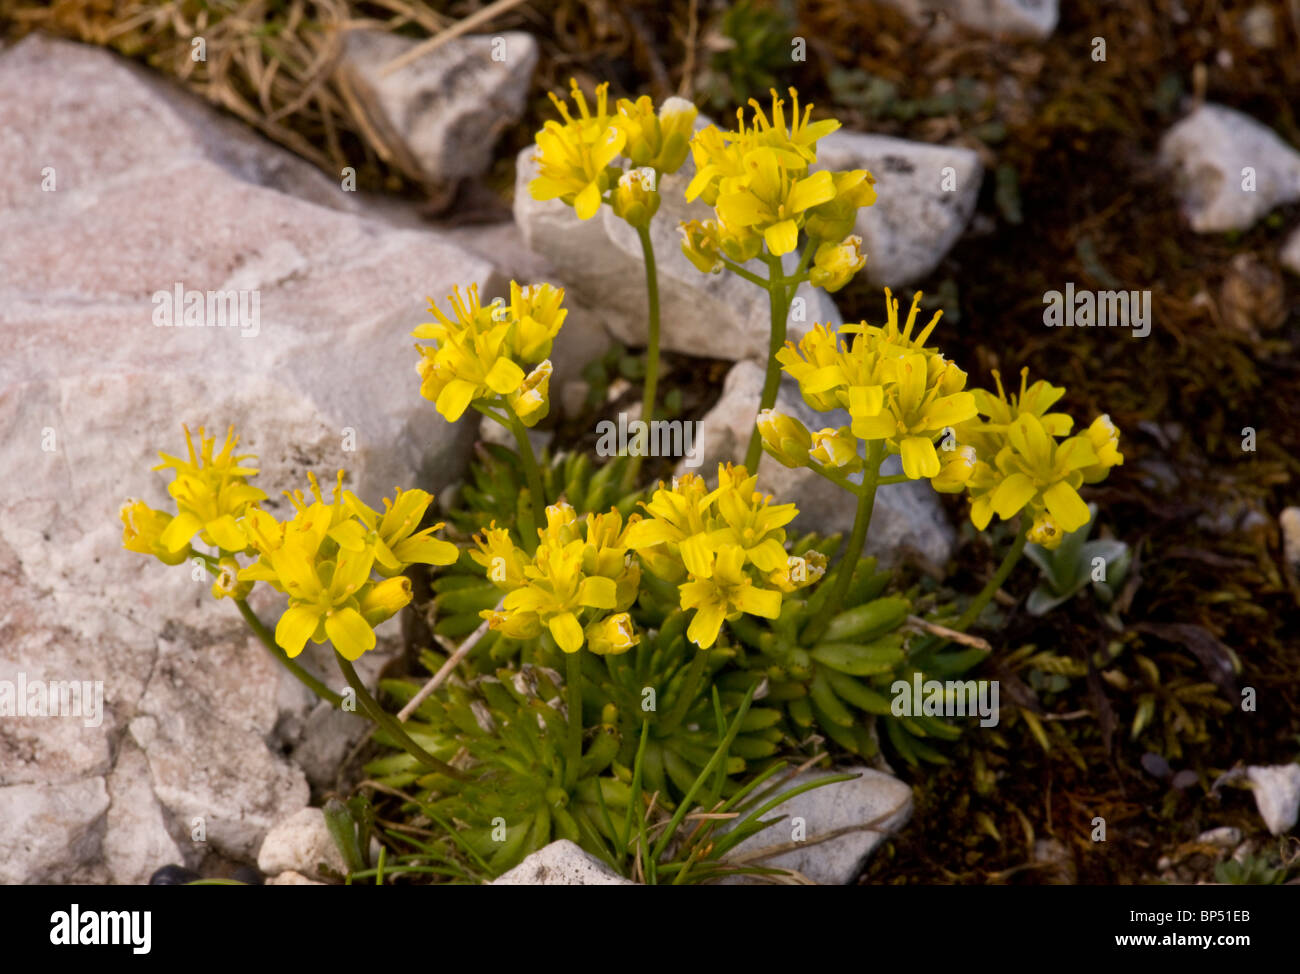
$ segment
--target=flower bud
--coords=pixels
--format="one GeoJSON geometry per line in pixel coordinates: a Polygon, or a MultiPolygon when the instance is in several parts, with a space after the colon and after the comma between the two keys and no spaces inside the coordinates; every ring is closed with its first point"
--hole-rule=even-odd
{"type": "Polygon", "coordinates": [[[397,576],[367,587],[360,599],[360,612],[367,623],[373,628],[394,615],[412,600],[412,589],[410,580],[404,576],[397,576]]]}
{"type": "Polygon", "coordinates": [[[1035,518],[1027,535],[1028,541],[1048,550],[1054,550],[1060,545],[1064,535],[1058,523],[1047,511],[1043,510],[1035,518]]]}
{"type": "Polygon", "coordinates": [[[657,188],[657,179],[654,168],[643,167],[629,171],[620,177],[612,195],[611,204],[616,214],[637,229],[643,229],[649,226],[650,221],[658,209],[660,200],[657,188]]]}
{"type": "Polygon", "coordinates": [[[779,413],[772,409],[764,409],[759,413],[757,424],[765,450],[780,462],[789,468],[798,468],[806,465],[812,441],[810,432],[798,419],[779,413]]]}
{"type": "Polygon", "coordinates": [[[716,222],[692,220],[679,223],[679,231],[682,235],[682,251],[695,267],[706,273],[719,273],[724,268],[720,256],[720,244],[716,222]]]}
{"type": "Polygon", "coordinates": [[[526,376],[518,392],[511,397],[511,406],[520,421],[527,427],[532,427],[547,415],[549,407],[549,382],[552,372],[551,362],[547,360],[541,363],[526,376]]]}
{"type": "Polygon", "coordinates": [[[1118,450],[1119,431],[1106,413],[1093,421],[1085,433],[1100,463],[1082,469],[1083,481],[1087,483],[1096,483],[1106,478],[1111,467],[1123,464],[1123,454],[1118,450]]]}
{"type": "Polygon", "coordinates": [[[639,643],[640,637],[636,632],[629,613],[623,612],[608,616],[602,620],[589,624],[585,630],[586,643],[590,650],[599,655],[618,655],[628,651],[639,643]]]}
{"type": "Polygon", "coordinates": [[[855,235],[846,236],[840,244],[827,242],[818,246],[814,256],[814,264],[810,273],[809,283],[814,287],[819,287],[829,292],[834,292],[845,286],[858,271],[865,265],[866,259],[860,252],[861,238],[855,235]]]}
{"type": "Polygon", "coordinates": [[[826,428],[810,434],[813,446],[809,454],[811,459],[826,467],[834,469],[848,468],[855,469],[860,463],[857,438],[846,428],[826,428]]]}
{"type": "Polygon", "coordinates": [[[245,599],[254,587],[254,581],[239,581],[241,566],[233,557],[222,557],[218,564],[219,572],[211,587],[212,596],[217,599],[228,598],[239,600],[245,599]]]}
{"type": "Polygon", "coordinates": [[[173,519],[172,515],[151,508],[141,500],[127,501],[120,513],[123,526],[123,546],[128,550],[156,557],[168,565],[175,565],[184,561],[188,555],[187,546],[176,552],[169,551],[161,544],[161,536],[173,519]]]}
{"type": "Polygon", "coordinates": [[[945,493],[959,493],[975,471],[977,456],[974,447],[967,445],[962,445],[952,450],[938,450],[941,466],[939,474],[931,479],[931,485],[937,491],[945,493]]]}

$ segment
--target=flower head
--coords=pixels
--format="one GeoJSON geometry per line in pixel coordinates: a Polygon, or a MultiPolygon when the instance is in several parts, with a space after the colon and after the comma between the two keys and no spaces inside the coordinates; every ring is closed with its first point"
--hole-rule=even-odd
{"type": "Polygon", "coordinates": [[[828,241],[819,245],[814,254],[813,266],[810,274],[809,283],[814,287],[820,287],[829,292],[837,291],[847,284],[855,274],[865,266],[866,258],[860,253],[861,238],[855,235],[849,235],[839,245],[828,241]]]}
{"type": "Polygon", "coordinates": [[[203,428],[199,428],[200,447],[196,450],[188,427],[184,427],[188,451],[188,460],[161,453],[162,461],[154,470],[170,468],[177,474],[167,490],[176,502],[178,512],[156,540],[169,555],[183,551],[197,533],[206,544],[231,552],[241,551],[249,545],[239,521],[249,506],[266,498],[265,493],[247,483],[247,477],[257,474],[257,468],[241,465],[252,455],[234,455],[238,440],[232,425],[228,431],[223,449],[214,456],[215,437],[207,437],[203,428]]]}
{"type": "Polygon", "coordinates": [[[677,172],[685,160],[698,111],[694,104],[683,98],[670,97],[661,105],[657,114],[649,97],[641,96],[635,100],[622,99],[617,103],[618,113],[614,121],[626,135],[624,153],[636,167],[648,167],[661,174],[677,172]]]}
{"type": "Polygon", "coordinates": [[[572,207],[581,220],[591,219],[599,209],[602,197],[617,177],[617,168],[610,166],[622,151],[627,140],[627,132],[608,111],[608,83],[597,86],[595,108],[593,112],[575,80],[571,79],[571,94],[578,111],[576,119],[570,112],[568,105],[552,93],[550,97],[564,122],[548,121],[536,135],[538,150],[539,174],[530,184],[530,192],[536,200],[560,199],[572,207]]]}

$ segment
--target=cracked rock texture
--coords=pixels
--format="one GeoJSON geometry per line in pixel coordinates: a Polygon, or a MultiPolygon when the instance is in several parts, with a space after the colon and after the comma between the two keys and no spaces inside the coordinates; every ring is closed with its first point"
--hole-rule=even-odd
{"type": "MultiPolygon", "coordinates": [[[[346,467],[349,487],[374,505],[396,485],[439,489],[459,474],[474,434],[472,424],[448,425],[419,394],[410,330],[426,318],[426,296],[446,294],[456,283],[503,289],[493,265],[439,234],[366,219],[353,196],[301,161],[108,51],[32,35],[0,56],[0,326],[0,615],[0,686],[71,680],[90,687],[85,716],[0,716],[0,882],[141,881],[170,860],[196,865],[208,851],[251,861],[270,825],[308,804],[310,778],[324,788],[361,725],[352,714],[320,714],[310,696],[251,638],[231,605],[212,600],[207,577],[122,550],[118,509],[129,496],[163,507],[167,476],[150,470],[158,451],[185,454],[181,423],[219,435],[235,423],[245,451],[260,455],[261,485],[280,514],[288,508],[279,493],[346,467]],[[176,289],[246,292],[248,317],[235,324],[168,325],[156,296],[176,289]]],[[[342,677],[309,651],[303,658],[337,688],[342,677]]],[[[374,680],[384,647],[363,658],[362,677],[374,680]]],[[[255,606],[273,620],[273,600],[255,606]]]]}

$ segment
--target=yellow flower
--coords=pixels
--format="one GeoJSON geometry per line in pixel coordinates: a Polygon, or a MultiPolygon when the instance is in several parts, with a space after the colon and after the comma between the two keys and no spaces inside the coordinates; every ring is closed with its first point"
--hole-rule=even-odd
{"type": "Polygon", "coordinates": [[[874,178],[867,170],[832,171],[835,194],[832,199],[813,208],[808,214],[805,228],[810,237],[828,241],[840,240],[853,232],[856,224],[858,209],[874,204],[877,198],[874,186],[874,178]]]}
{"type": "Polygon", "coordinates": [[[834,184],[830,173],[825,170],[799,178],[789,168],[778,151],[770,148],[758,148],[747,152],[743,161],[745,176],[722,181],[716,205],[719,220],[729,227],[746,228],[762,235],[772,256],[780,256],[795,250],[806,210],[834,198],[834,184]]]}
{"type": "Polygon", "coordinates": [[[842,288],[865,265],[866,259],[860,252],[861,238],[855,235],[845,237],[839,245],[829,242],[820,244],[815,252],[809,282],[814,287],[819,287],[832,293],[842,288]]]}
{"type": "Polygon", "coordinates": [[[470,285],[464,298],[458,286],[450,297],[452,316],[446,315],[430,300],[430,309],[436,320],[412,331],[414,337],[434,340],[435,346],[416,346],[422,356],[416,368],[422,379],[421,394],[432,401],[447,421],[457,421],[472,402],[502,396],[512,403],[522,398],[528,414],[538,420],[546,413],[538,411],[545,399],[545,369],[528,377],[517,362],[532,362],[536,356],[549,353],[552,340],[567,314],[560,306],[564,291],[543,284],[522,289],[512,281],[510,306],[498,301],[485,307],[481,303],[476,285],[470,285]]]}
{"type": "Polygon", "coordinates": [[[707,573],[680,586],[680,608],[697,610],[688,628],[688,638],[699,647],[706,649],[714,646],[724,621],[744,613],[771,619],[779,617],[782,598],[780,590],[759,588],[745,571],[746,553],[740,546],[730,545],[709,553],[707,573]]]}
{"type": "Polygon", "coordinates": [[[798,468],[806,465],[812,441],[809,431],[799,420],[771,409],[761,410],[756,421],[766,451],[787,467],[798,468]]]}
{"type": "Polygon", "coordinates": [[[665,100],[656,116],[650,97],[642,95],[634,101],[626,99],[619,100],[615,123],[624,131],[626,138],[624,153],[636,167],[649,167],[659,173],[675,173],[685,160],[697,115],[697,106],[683,98],[671,97],[665,100]]]}
{"type": "Polygon", "coordinates": [[[1123,464],[1124,457],[1118,448],[1119,431],[1108,415],[1104,414],[1094,421],[1085,432],[1098,458],[1098,463],[1082,470],[1084,484],[1096,483],[1106,478],[1111,467],[1123,464]]]}
{"type": "Polygon", "coordinates": [[[540,543],[531,561],[522,563],[521,576],[511,577],[508,562],[516,556],[512,545],[509,554],[501,552],[508,539],[486,537],[478,541],[480,549],[474,560],[489,567],[489,577],[500,586],[509,588],[500,613],[490,610],[481,613],[491,627],[515,638],[529,638],[546,629],[565,653],[580,651],[587,638],[580,616],[592,612],[625,611],[635,599],[639,588],[639,567],[628,560],[621,517],[615,512],[600,516],[589,515],[585,521],[586,539],[579,536],[576,513],[569,505],[553,505],[547,509],[548,526],[538,531],[540,543]],[[491,566],[504,564],[505,570],[495,575],[491,566]]]}
{"type": "Polygon", "coordinates": [[[152,509],[141,500],[130,500],[122,507],[120,514],[123,525],[123,546],[128,550],[156,557],[167,565],[175,565],[184,561],[188,555],[187,550],[170,551],[162,544],[161,539],[168,526],[173,521],[173,516],[163,511],[152,509]]]}
{"type": "Polygon", "coordinates": [[[608,616],[602,620],[588,624],[585,630],[586,644],[591,651],[600,655],[618,655],[628,651],[640,642],[640,637],[636,632],[629,613],[623,612],[608,616]]]}
{"type": "Polygon", "coordinates": [[[959,391],[966,381],[964,373],[938,356],[909,353],[903,355],[897,366],[896,381],[889,387],[883,410],[875,415],[854,415],[852,429],[854,434],[864,440],[886,440],[896,443],[902,460],[904,474],[910,479],[932,478],[940,475],[941,465],[933,442],[944,430],[976,416],[975,400],[970,392],[959,391]]]}
{"type": "Polygon", "coordinates": [[[562,307],[565,291],[546,282],[522,286],[512,280],[510,288],[509,316],[516,326],[512,338],[513,354],[520,362],[537,363],[549,357],[554,339],[567,317],[567,310],[562,307]]]}
{"type": "Polygon", "coordinates": [[[1006,431],[1008,442],[998,455],[994,464],[1001,478],[995,489],[976,498],[972,506],[972,520],[980,530],[986,527],[993,513],[1006,520],[1028,506],[1032,517],[1045,507],[1063,533],[1070,533],[1087,524],[1092,516],[1076,489],[1082,482],[1082,471],[1099,461],[1087,436],[1074,436],[1058,444],[1041,419],[1029,413],[1022,413],[1006,431]]]}
{"type": "MultiPolygon", "coordinates": [[[[707,534],[709,548],[736,547],[762,572],[776,571],[786,560],[784,527],[797,516],[798,510],[793,503],[776,505],[771,503],[772,498],[755,491],[757,477],[748,475],[744,466],[731,466],[719,472],[720,487],[713,494],[717,517],[713,519],[716,526],[707,534]]],[[[696,576],[707,576],[707,562],[694,567],[686,566],[696,576]]]]}
{"type": "Polygon", "coordinates": [[[365,504],[351,492],[344,494],[352,511],[368,531],[376,533],[373,540],[377,573],[387,577],[399,575],[413,563],[442,566],[453,564],[459,556],[459,550],[454,544],[434,537],[434,532],[445,527],[443,521],[423,530],[417,530],[434,497],[420,489],[404,490],[397,488],[394,501],[384,499],[384,512],[380,514],[365,504]]]}
{"type": "Polygon", "coordinates": [[[611,196],[611,205],[616,215],[635,228],[642,229],[648,227],[660,204],[659,194],[656,188],[656,177],[653,169],[647,167],[628,171],[620,177],[611,196]]]}
{"type": "Polygon", "coordinates": [[[172,468],[177,474],[167,490],[176,501],[178,512],[157,540],[168,554],[174,554],[186,548],[196,534],[207,544],[232,552],[241,551],[248,546],[248,540],[238,520],[250,505],[266,498],[266,493],[246,483],[246,478],[257,473],[257,468],[240,466],[242,460],[250,459],[252,455],[234,455],[238,440],[232,425],[228,431],[222,451],[214,457],[215,437],[206,437],[204,429],[199,427],[200,450],[196,453],[189,429],[184,426],[189,456],[188,461],[166,454],[160,454],[163,462],[152,469],[172,468]]]}
{"type": "Polygon", "coordinates": [[[617,124],[607,108],[608,83],[596,87],[596,111],[591,111],[575,80],[571,78],[571,93],[579,113],[577,119],[572,116],[567,105],[552,93],[550,98],[563,118],[563,123],[551,120],[535,135],[538,148],[539,175],[530,184],[530,194],[537,200],[560,199],[572,207],[581,220],[593,218],[599,209],[603,195],[612,183],[611,164],[622,151],[627,139],[627,132],[617,124]]]}
{"type": "Polygon", "coordinates": [[[514,545],[507,529],[496,527],[494,520],[487,529],[473,539],[478,549],[470,552],[470,557],[486,570],[488,579],[498,587],[508,591],[525,584],[524,567],[528,561],[528,557],[523,550],[514,545]]]}

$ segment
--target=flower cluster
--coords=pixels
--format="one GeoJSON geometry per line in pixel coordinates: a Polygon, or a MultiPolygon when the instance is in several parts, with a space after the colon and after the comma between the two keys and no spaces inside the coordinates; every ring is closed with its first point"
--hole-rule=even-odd
{"type": "Polygon", "coordinates": [[[811,121],[812,106],[806,106],[801,116],[797,92],[791,88],[792,115],[787,128],[783,101],[773,89],[770,121],[757,101],[750,101],[755,114],[748,128],[741,110],[736,131],[723,132],[713,126],[704,127],[690,142],[697,172],[685,191],[688,201],[699,198],[714,209],[714,220],[682,223],[683,253],[703,272],[721,271],[723,256],[740,264],[761,254],[765,244],[769,255],[776,258],[796,250],[801,230],[817,243],[812,283],[833,291],[843,286],[865,261],[859,251],[860,239],[851,235],[858,209],[875,203],[874,179],[866,170],[812,172],[818,140],[840,127],[836,120],[811,121]]]}
{"type": "Polygon", "coordinates": [[[784,527],[799,513],[793,504],[776,505],[756,490],[756,476],[750,476],[743,466],[719,465],[719,486],[711,492],[701,477],[687,473],[668,486],[661,483],[649,501],[643,504],[647,516],[629,527],[626,542],[653,574],[679,585],[680,607],[696,610],[687,635],[698,647],[709,648],[716,642],[723,620],[745,613],[775,619],[779,614],[783,594],[816,582],[825,573],[825,561],[819,553],[793,559],[786,554],[784,527]]]}
{"type": "Polygon", "coordinates": [[[677,97],[667,99],[656,113],[651,100],[644,95],[635,100],[619,99],[614,112],[609,111],[608,83],[597,86],[594,110],[574,80],[570,79],[571,95],[578,111],[575,118],[567,104],[552,93],[550,97],[563,121],[549,120],[536,135],[539,175],[530,183],[530,192],[536,200],[559,199],[571,207],[582,221],[595,217],[603,200],[610,203],[617,215],[636,227],[646,227],[659,206],[658,178],[678,170],[685,160],[697,110],[689,101],[677,97]],[[615,161],[625,156],[635,167],[625,172],[615,161]]]}
{"type": "Polygon", "coordinates": [[[1083,433],[1070,436],[1074,421],[1068,414],[1049,411],[1066,391],[1043,380],[1028,384],[1028,369],[1023,369],[1019,394],[1006,394],[999,374],[995,372],[996,394],[981,389],[975,393],[980,419],[962,425],[955,431],[958,439],[977,454],[972,473],[964,485],[971,498],[971,519],[977,528],[984,529],[995,514],[1004,521],[1022,512],[1031,520],[1027,539],[1049,550],[1058,547],[1063,536],[1084,527],[1092,517],[1077,488],[1106,479],[1110,468],[1124,463],[1118,447],[1119,433],[1107,414],[1098,417],[1083,433]]]}
{"type": "Polygon", "coordinates": [[[196,452],[190,429],[184,427],[189,460],[161,453],[162,463],[152,469],[172,469],[176,474],[168,489],[178,508],[175,516],[153,509],[140,500],[128,501],[121,512],[124,529],[123,543],[128,550],[156,556],[168,564],[177,564],[187,557],[190,544],[196,535],[206,544],[228,552],[238,552],[247,547],[248,541],[240,520],[250,506],[266,498],[265,493],[247,482],[247,478],[257,474],[257,468],[240,465],[252,455],[235,455],[238,439],[231,426],[222,450],[214,456],[215,437],[206,437],[204,427],[199,427],[199,448],[196,452]]]}
{"type": "Polygon", "coordinates": [[[997,393],[965,389],[967,374],[926,343],[942,315],[937,312],[926,326],[916,331],[921,294],[915,295],[907,320],[900,323],[897,303],[886,288],[887,319],[883,328],[862,323],[833,330],[818,325],[796,345],[790,343],[776,355],[784,370],[797,380],[804,400],[817,412],[845,409],[852,420],[848,426],[810,431],[797,419],[768,409],[759,414],[758,427],[766,451],[788,467],[809,466],[830,477],[846,477],[864,469],[863,447],[881,457],[898,453],[906,479],[928,479],[938,492],[969,492],[972,522],[982,531],[995,514],[1006,520],[1025,510],[1031,521],[1029,539],[1049,549],[1090,520],[1077,487],[1104,479],[1110,467],[1122,463],[1117,430],[1107,415],[1098,418],[1083,435],[1068,437],[1074,421],[1067,414],[1049,411],[1066,391],[1041,380],[1008,397],[996,372],[997,393]]]}
{"type": "Polygon", "coordinates": [[[514,545],[507,530],[492,525],[474,539],[478,549],[469,555],[486,570],[490,580],[506,593],[500,610],[486,610],[482,614],[492,628],[511,638],[534,638],[545,628],[561,650],[572,654],[585,646],[599,654],[622,654],[640,641],[627,611],[637,598],[640,582],[640,565],[629,556],[627,538],[631,524],[625,526],[618,511],[588,515],[580,526],[576,511],[566,502],[546,507],[547,526],[538,530],[539,544],[532,557],[514,545]]]}
{"type": "Polygon", "coordinates": [[[412,334],[416,338],[433,340],[434,345],[416,346],[422,356],[416,366],[421,379],[421,395],[434,402],[439,413],[454,423],[472,403],[500,404],[527,426],[532,426],[545,417],[549,407],[550,353],[553,341],[568,313],[562,306],[565,291],[546,283],[521,286],[512,280],[510,302],[499,299],[485,306],[481,303],[477,286],[471,283],[463,297],[458,286],[450,296],[451,314],[444,314],[430,298],[430,310],[435,320],[418,327],[412,334]],[[526,374],[522,365],[536,366],[526,374]]]}
{"type": "Polygon", "coordinates": [[[283,523],[257,505],[267,495],[245,482],[257,469],[238,465],[248,456],[233,456],[237,439],[231,430],[222,453],[213,458],[214,443],[200,432],[200,449],[196,457],[191,440],[189,462],[163,454],[163,467],[174,467],[178,475],[169,489],[178,504],[175,517],[133,501],[123,509],[124,547],[176,564],[192,556],[206,560],[216,577],[211,590],[216,598],[246,599],[258,580],[288,596],[288,606],[275,628],[275,641],[291,658],[300,654],[308,639],[319,643],[328,638],[342,655],[353,660],[376,645],[374,628],[411,601],[410,581],[401,575],[411,564],[447,565],[457,560],[458,548],[433,536],[443,525],[419,528],[434,497],[422,490],[397,490],[395,500],[384,500],[384,512],[376,511],[342,488],[342,471],[331,502],[325,502],[315,477],[309,474],[312,496],[310,503],[301,491],[286,494],[296,513],[283,523]],[[220,549],[217,557],[196,553],[190,545],[196,533],[204,544],[220,549]],[[254,562],[241,566],[237,555],[255,556],[254,562]]]}
{"type": "Polygon", "coordinates": [[[884,328],[862,324],[845,326],[837,332],[818,325],[796,345],[790,343],[776,355],[784,370],[798,381],[804,400],[815,410],[847,409],[851,420],[849,427],[823,429],[814,434],[789,432],[798,421],[790,417],[779,417],[781,433],[777,433],[777,418],[768,414],[759,425],[767,450],[788,466],[807,465],[808,457],[781,445],[783,441],[808,437],[813,461],[847,475],[861,468],[857,441],[883,444],[883,454],[900,454],[905,475],[911,479],[959,476],[958,471],[942,463],[934,445],[945,430],[976,416],[975,397],[965,389],[966,373],[925,343],[941,315],[936,314],[926,327],[913,336],[921,295],[916,295],[905,325],[899,325],[898,304],[887,291],[887,320],[884,328]]]}

